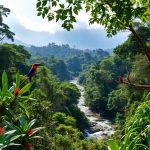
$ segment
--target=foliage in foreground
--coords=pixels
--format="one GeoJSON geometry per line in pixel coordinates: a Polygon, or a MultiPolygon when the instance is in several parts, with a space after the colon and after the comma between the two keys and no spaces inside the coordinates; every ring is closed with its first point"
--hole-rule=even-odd
{"type": "Polygon", "coordinates": [[[16,76],[16,81],[10,89],[8,89],[8,80],[6,72],[3,72],[2,81],[2,87],[0,100],[1,104],[1,110],[2,114],[0,116],[1,120],[0,125],[0,143],[1,149],[52,149],[52,150],[56,148],[62,150],[70,149],[71,150],[77,149],[96,150],[100,150],[105,147],[106,148],[105,144],[101,144],[102,142],[99,143],[96,139],[87,140],[81,131],[84,129],[84,123],[86,119],[84,115],[76,108],[80,94],[77,88],[73,84],[63,83],[59,83],[45,68],[41,75],[45,74],[44,75],[45,78],[41,78],[39,74],[35,80],[38,84],[39,89],[35,88],[37,85],[29,83],[22,87],[22,83],[20,83],[20,77],[18,73],[16,76]],[[45,129],[39,134],[42,136],[38,136],[37,136],[36,132],[44,128],[42,127],[35,128],[31,127],[35,124],[35,119],[28,121],[30,117],[37,118],[37,123],[41,126],[45,126],[45,129]],[[31,87],[31,85],[34,85],[34,88],[31,94],[31,96],[27,94],[31,87]],[[53,84],[53,91],[49,91],[49,86],[50,88],[53,84]],[[41,140],[37,140],[37,138],[42,138],[40,137],[45,137],[41,140]],[[55,103],[56,97],[58,102],[59,103],[55,103]],[[65,112],[66,113],[59,112],[57,110],[65,112]],[[37,99],[30,98],[32,96],[37,99]],[[59,102],[63,104],[64,105],[60,105],[59,102]],[[74,116],[75,118],[71,117],[74,116]]]}
{"type": "Polygon", "coordinates": [[[19,148],[26,149],[30,149],[34,146],[30,143],[32,143],[34,139],[43,138],[40,136],[36,136],[36,134],[39,130],[43,129],[43,127],[33,128],[34,123],[35,125],[36,120],[34,119],[32,120],[28,123],[23,115],[19,116],[19,118],[15,120],[13,119],[14,115],[11,111],[12,118],[9,118],[10,121],[4,120],[4,125],[3,129],[1,126],[0,141],[0,149],[10,149],[8,148],[15,149],[21,149],[19,148]]]}
{"type": "Polygon", "coordinates": [[[135,113],[131,118],[127,118],[126,129],[125,134],[123,138],[122,144],[120,145],[118,145],[116,141],[112,139],[111,138],[108,142],[109,148],[111,150],[135,150],[133,149],[140,150],[149,150],[150,148],[150,96],[150,92],[147,97],[146,102],[143,102],[137,109],[135,113]]]}
{"type": "Polygon", "coordinates": [[[31,149],[32,145],[29,142],[37,138],[43,138],[40,136],[34,136],[36,132],[42,129],[44,127],[32,128],[36,121],[35,119],[32,120],[28,123],[24,115],[26,115],[29,119],[29,113],[26,106],[25,107],[25,103],[29,98],[29,96],[21,96],[24,94],[30,89],[32,84],[30,83],[27,84],[20,89],[20,77],[18,73],[16,76],[16,81],[10,89],[8,89],[8,80],[6,72],[4,70],[2,77],[2,89],[0,89],[0,109],[1,113],[0,118],[0,149],[9,149],[9,147],[16,149],[20,147],[20,148],[31,149]]]}

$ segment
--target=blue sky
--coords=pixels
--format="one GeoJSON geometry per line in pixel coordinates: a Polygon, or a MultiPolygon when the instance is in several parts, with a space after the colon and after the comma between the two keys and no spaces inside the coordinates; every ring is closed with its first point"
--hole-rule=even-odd
{"type": "Polygon", "coordinates": [[[77,18],[77,22],[75,25],[75,29],[70,32],[67,31],[61,28],[61,22],[57,23],[55,21],[49,22],[47,20],[37,16],[36,7],[36,0],[1,0],[0,4],[1,4],[11,9],[11,14],[6,18],[5,19],[5,23],[7,23],[10,27],[13,32],[15,32],[15,39],[20,40],[28,44],[35,45],[39,46],[46,45],[51,42],[54,42],[58,44],[68,44],[71,46],[75,46],[76,48],[85,49],[93,49],[100,48],[104,49],[113,48],[127,39],[128,32],[121,32],[117,35],[111,38],[107,38],[104,29],[101,25],[94,24],[94,25],[89,26],[88,22],[89,14],[87,14],[83,11],[81,12],[77,18]]]}

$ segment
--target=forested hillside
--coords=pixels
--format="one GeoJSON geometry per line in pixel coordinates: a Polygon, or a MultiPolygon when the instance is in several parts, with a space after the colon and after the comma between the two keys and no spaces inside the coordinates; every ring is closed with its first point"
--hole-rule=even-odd
{"type": "Polygon", "coordinates": [[[82,52],[78,49],[72,48],[68,45],[67,44],[65,45],[58,45],[54,43],[50,43],[46,46],[40,47],[32,46],[28,48],[29,52],[34,56],[54,56],[62,58],[66,57],[73,56],[80,54],[82,52]]]}
{"type": "MultiPolygon", "coordinates": [[[[128,136],[128,141],[125,142],[130,145],[133,141],[134,145],[135,143],[134,148],[139,149],[148,149],[141,146],[135,146],[142,143],[148,145],[149,141],[148,126],[150,118],[149,117],[150,112],[149,110],[150,104],[149,106],[150,78],[150,64],[147,60],[145,56],[137,43],[131,34],[126,41],[122,44],[116,47],[114,50],[115,55],[107,57],[97,63],[93,66],[87,71],[81,73],[79,78],[79,82],[85,86],[85,94],[86,104],[89,105],[92,110],[101,113],[109,118],[109,117],[114,121],[117,126],[116,131],[116,136],[118,142],[120,137],[125,132],[127,137],[130,132],[133,134],[130,139],[128,136]],[[146,137],[142,135],[147,133],[146,137]],[[146,116],[143,118],[144,114],[146,116]]],[[[145,39],[148,50],[150,51],[149,42],[150,34],[146,31],[150,31],[150,27],[145,27],[139,24],[138,23],[137,32],[145,39]]]]}
{"type": "Polygon", "coordinates": [[[100,60],[109,55],[108,52],[105,51],[101,49],[91,50],[78,50],[70,48],[69,45],[64,45],[60,46],[53,43],[47,46],[43,47],[38,47],[32,46],[29,51],[32,55],[32,58],[30,59],[30,63],[39,62],[43,63],[44,64],[49,68],[56,77],[62,81],[69,80],[73,78],[74,77],[78,76],[80,72],[89,68],[90,65],[95,63],[100,60]]]}
{"type": "Polygon", "coordinates": [[[98,50],[92,50],[94,51],[90,50],[86,49],[87,50],[83,50],[72,48],[67,44],[58,45],[54,43],[49,43],[47,46],[39,47],[34,46],[28,47],[27,48],[32,55],[33,56],[54,56],[59,58],[63,58],[63,59],[65,58],[72,57],[80,55],[84,55],[82,54],[87,53],[94,57],[100,57],[99,55],[96,55],[100,53],[101,53],[101,57],[103,57],[103,55],[107,54],[108,53],[101,50],[102,49],[98,50]]]}
{"type": "MultiPolygon", "coordinates": [[[[5,43],[0,45],[0,140],[0,149],[5,150],[73,150],[150,150],[150,42],[149,7],[149,0],[140,1],[136,0],[115,1],[98,1],[94,0],[80,1],[59,1],[37,0],[37,8],[38,16],[46,17],[50,21],[54,19],[57,21],[61,20],[62,27],[68,30],[72,29],[80,10],[84,9],[90,13],[90,17],[89,23],[92,24],[96,23],[104,26],[108,36],[114,35],[123,30],[127,30],[131,32],[127,40],[113,49],[114,54],[111,56],[106,52],[101,49],[83,51],[72,48],[68,45],[58,45],[51,43],[44,47],[40,47],[32,46],[27,50],[24,46],[5,43]],[[111,127],[107,131],[111,130],[115,132],[109,136],[106,132],[102,136],[98,134],[95,138],[90,136],[90,132],[104,131],[103,126],[105,119],[108,119],[111,127]],[[74,76],[82,87],[81,89],[70,81],[74,76]],[[79,106],[80,102],[83,108],[91,114],[96,116],[88,116],[79,106]],[[92,129],[98,124],[98,128],[92,129]],[[85,103],[80,100],[85,99],[85,103]],[[96,121],[93,124],[92,119],[96,121]],[[91,120],[86,119],[91,117],[91,120]]],[[[3,18],[9,15],[10,9],[4,6],[0,5],[0,41],[6,38],[13,40],[14,33],[10,30],[9,26],[4,23],[3,18]]]]}

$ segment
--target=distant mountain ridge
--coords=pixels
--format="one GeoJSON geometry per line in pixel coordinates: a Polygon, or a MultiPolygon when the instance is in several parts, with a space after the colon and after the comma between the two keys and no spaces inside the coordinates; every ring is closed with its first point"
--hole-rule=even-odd
{"type": "MultiPolygon", "coordinates": [[[[6,43],[13,44],[21,45],[25,46],[28,51],[34,56],[51,56],[62,57],[75,56],[80,54],[84,52],[89,52],[90,54],[92,50],[88,49],[83,50],[75,48],[70,47],[68,44],[66,44],[58,45],[53,42],[48,44],[47,46],[37,46],[26,44],[26,43],[21,41],[21,40],[14,39],[13,43],[12,41],[8,39],[4,39],[2,43],[6,43]]],[[[112,55],[113,52],[112,49],[105,49],[107,50],[102,50],[104,51],[108,53],[110,54],[108,55],[112,55]]]]}
{"type": "Polygon", "coordinates": [[[43,46],[39,47],[35,46],[27,47],[27,49],[31,54],[33,56],[53,56],[64,59],[65,58],[77,56],[82,55],[84,55],[84,53],[88,53],[92,56],[97,56],[95,55],[100,56],[100,54],[103,58],[104,55],[109,55],[109,53],[101,49],[93,50],[85,49],[87,50],[82,50],[74,48],[71,47],[67,44],[58,45],[54,43],[50,43],[46,46],[43,46]]]}
{"type": "Polygon", "coordinates": [[[84,70],[88,70],[91,65],[96,63],[102,60],[104,57],[109,56],[109,53],[101,49],[91,50],[87,49],[83,50],[80,50],[75,48],[71,48],[68,44],[58,45],[54,43],[50,43],[46,46],[38,47],[34,46],[28,47],[29,52],[30,52],[33,57],[31,58],[30,63],[39,62],[43,63],[44,64],[51,70],[53,74],[57,76],[57,78],[61,80],[62,81],[70,79],[79,75],[79,73],[83,71],[84,70]],[[68,76],[66,75],[69,74],[68,76]]]}
{"type": "Polygon", "coordinates": [[[81,53],[81,50],[73,48],[71,48],[68,44],[58,45],[54,43],[50,43],[46,46],[40,46],[42,47],[33,46],[27,47],[27,49],[32,55],[33,56],[50,56],[63,57],[67,57],[71,55],[77,55],[81,53]]]}
{"type": "Polygon", "coordinates": [[[104,51],[108,52],[111,56],[113,53],[113,49],[105,49],[104,51]]]}
{"type": "Polygon", "coordinates": [[[3,43],[7,43],[11,44],[22,45],[26,47],[30,47],[31,45],[25,43],[19,40],[15,39],[13,40],[15,41],[12,41],[8,39],[5,39],[1,42],[3,43]]]}

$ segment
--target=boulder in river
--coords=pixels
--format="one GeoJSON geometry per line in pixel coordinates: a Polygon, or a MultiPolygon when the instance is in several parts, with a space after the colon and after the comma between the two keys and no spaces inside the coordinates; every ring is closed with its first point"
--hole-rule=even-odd
{"type": "Polygon", "coordinates": [[[89,133],[92,134],[96,132],[103,131],[103,129],[104,131],[103,126],[94,126],[92,129],[91,127],[89,133]]]}

